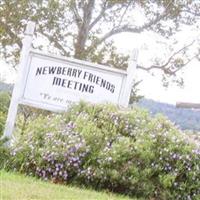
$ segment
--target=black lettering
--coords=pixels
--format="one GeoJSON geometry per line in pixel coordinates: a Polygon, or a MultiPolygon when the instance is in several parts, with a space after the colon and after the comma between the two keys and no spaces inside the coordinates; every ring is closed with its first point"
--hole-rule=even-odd
{"type": "Polygon", "coordinates": [[[79,84],[79,89],[77,90],[81,91],[82,85],[82,83],[79,84]]]}
{"type": "Polygon", "coordinates": [[[89,86],[85,84],[83,84],[82,91],[83,92],[88,92],[88,88],[89,86]]]}
{"type": "Polygon", "coordinates": [[[76,77],[77,71],[76,69],[73,69],[72,76],[76,77]]]}
{"type": "Polygon", "coordinates": [[[47,74],[47,67],[43,67],[42,74],[45,75],[47,74]]]}
{"type": "Polygon", "coordinates": [[[79,78],[82,72],[82,70],[78,70],[78,78],[79,78]]]}
{"type": "Polygon", "coordinates": [[[61,74],[62,70],[62,68],[61,67],[57,67],[57,74],[61,74]]]}
{"type": "Polygon", "coordinates": [[[89,93],[91,93],[91,95],[94,91],[94,86],[90,86],[89,89],[89,93]]]}
{"type": "Polygon", "coordinates": [[[98,77],[96,79],[96,84],[99,85],[99,83],[101,79],[102,78],[98,77]]]}
{"type": "Polygon", "coordinates": [[[75,82],[74,89],[76,90],[78,82],[75,82]]]}
{"type": "Polygon", "coordinates": [[[102,79],[101,82],[100,87],[101,87],[105,88],[106,84],[106,80],[102,79]]]}
{"type": "Polygon", "coordinates": [[[56,70],[57,67],[49,67],[49,74],[54,74],[56,70]]]}
{"type": "Polygon", "coordinates": [[[72,81],[69,80],[67,86],[67,88],[73,89],[71,88],[72,84],[72,81]]]}
{"type": "Polygon", "coordinates": [[[64,67],[62,69],[62,75],[66,75],[66,71],[67,69],[68,68],[64,67]]]}
{"type": "Polygon", "coordinates": [[[93,80],[93,74],[90,73],[88,79],[88,81],[92,82],[93,80]]]}
{"type": "Polygon", "coordinates": [[[115,89],[115,85],[111,85],[110,92],[113,93],[114,93],[115,89]]]}
{"type": "Polygon", "coordinates": [[[72,72],[72,68],[68,68],[67,75],[70,76],[71,76],[72,72]]]}
{"type": "Polygon", "coordinates": [[[37,68],[35,76],[36,75],[37,77],[37,75],[41,75],[42,71],[42,67],[38,68],[37,68]]]}
{"type": "Polygon", "coordinates": [[[92,82],[95,83],[96,83],[97,76],[95,75],[93,75],[93,78],[92,82]]]}
{"type": "Polygon", "coordinates": [[[83,79],[84,79],[88,76],[88,72],[84,72],[83,79]]]}
{"type": "Polygon", "coordinates": [[[110,90],[110,84],[111,83],[107,82],[106,87],[107,90],[110,90]]]}
{"type": "Polygon", "coordinates": [[[61,85],[62,87],[66,87],[66,82],[67,80],[66,79],[62,79],[62,84],[61,85]]]}
{"type": "Polygon", "coordinates": [[[52,86],[53,85],[57,85],[60,86],[61,84],[62,79],[60,78],[54,77],[53,82],[52,86]]]}

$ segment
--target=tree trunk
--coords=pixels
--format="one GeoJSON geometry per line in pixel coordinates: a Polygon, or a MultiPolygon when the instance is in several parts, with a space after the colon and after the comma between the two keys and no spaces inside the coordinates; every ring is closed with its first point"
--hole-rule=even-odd
{"type": "Polygon", "coordinates": [[[74,57],[78,59],[85,59],[86,57],[85,47],[88,35],[88,28],[83,24],[80,29],[78,33],[77,40],[75,44],[75,53],[74,57]]]}
{"type": "Polygon", "coordinates": [[[77,40],[75,44],[75,58],[82,59],[86,59],[87,55],[87,53],[85,51],[86,41],[87,41],[90,29],[90,25],[92,17],[92,12],[95,4],[95,0],[89,0],[88,3],[84,3],[83,8],[83,17],[80,23],[79,19],[78,21],[76,22],[81,24],[77,24],[78,29],[78,33],[77,40]]]}

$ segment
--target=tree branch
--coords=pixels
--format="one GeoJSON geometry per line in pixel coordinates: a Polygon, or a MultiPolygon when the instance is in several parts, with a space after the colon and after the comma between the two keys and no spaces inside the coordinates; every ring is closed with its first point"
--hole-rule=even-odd
{"type": "Polygon", "coordinates": [[[105,12],[107,7],[106,4],[108,2],[105,1],[102,6],[102,8],[99,14],[93,21],[89,26],[89,30],[91,30],[103,16],[105,12]]]}
{"type": "MultiPolygon", "coordinates": [[[[83,22],[86,24],[84,25],[88,27],[91,25],[89,25],[91,21],[92,17],[93,7],[94,9],[95,0],[89,0],[87,4],[84,5],[83,12],[84,10],[83,15],[84,15],[83,18],[83,22]]],[[[88,28],[87,28],[88,30],[90,29],[88,28]]]]}
{"type": "Polygon", "coordinates": [[[82,19],[78,12],[78,10],[76,6],[76,5],[75,1],[74,4],[72,8],[72,12],[73,12],[76,23],[78,27],[79,29],[82,23],[82,19]]]}
{"type": "Polygon", "coordinates": [[[180,67],[172,72],[171,74],[175,74],[188,64],[199,55],[196,55],[191,58],[187,60],[189,61],[186,62],[180,67]]]}
{"type": "Polygon", "coordinates": [[[184,9],[186,10],[181,10],[181,12],[183,12],[191,14],[195,16],[199,16],[198,17],[200,16],[200,12],[193,12],[193,11],[189,9],[184,9]]]}
{"type": "Polygon", "coordinates": [[[114,27],[111,31],[107,33],[99,40],[97,45],[101,44],[103,42],[112,36],[123,32],[138,33],[140,33],[144,31],[145,30],[146,30],[154,25],[162,19],[166,17],[168,14],[169,13],[165,13],[161,15],[158,15],[155,19],[150,21],[150,22],[147,23],[142,26],[138,27],[134,27],[134,28],[128,25],[118,26],[120,27],[114,27]]]}
{"type": "Polygon", "coordinates": [[[22,48],[22,44],[21,40],[11,29],[8,25],[1,21],[0,22],[0,27],[3,27],[8,35],[9,35],[11,39],[15,39],[15,40],[17,44],[20,48],[21,49],[22,48]]]}
{"type": "Polygon", "coordinates": [[[40,33],[46,37],[47,37],[50,42],[54,43],[55,47],[62,51],[62,54],[65,56],[69,56],[69,54],[68,53],[58,41],[59,40],[55,40],[57,39],[53,37],[54,36],[49,35],[43,31],[42,27],[39,27],[39,29],[40,33]]]}
{"type": "Polygon", "coordinates": [[[153,69],[158,69],[164,71],[166,74],[173,75],[175,74],[190,62],[195,58],[198,56],[196,55],[194,56],[185,63],[184,62],[183,66],[178,68],[179,69],[174,70],[174,71],[169,68],[171,67],[167,67],[175,56],[177,55],[188,48],[194,44],[195,40],[193,41],[187,45],[177,51],[173,53],[163,65],[153,65],[149,67],[144,67],[140,65],[137,66],[138,69],[143,69],[141,70],[149,71],[153,69]]]}
{"type": "Polygon", "coordinates": [[[126,7],[125,8],[125,9],[122,15],[118,24],[118,26],[120,26],[123,20],[124,16],[125,16],[130,5],[132,1],[133,0],[129,0],[129,1],[126,7]]]}

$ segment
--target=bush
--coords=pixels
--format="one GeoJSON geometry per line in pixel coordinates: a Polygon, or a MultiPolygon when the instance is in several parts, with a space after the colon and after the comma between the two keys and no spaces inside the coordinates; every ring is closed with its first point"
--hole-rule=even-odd
{"type": "Polygon", "coordinates": [[[153,119],[144,111],[139,109],[135,109],[129,112],[123,111],[119,111],[115,108],[106,106],[106,107],[96,106],[80,105],[73,109],[69,114],[71,120],[75,122],[77,131],[82,134],[91,150],[90,155],[90,161],[85,164],[81,175],[82,179],[81,181],[85,182],[89,185],[93,185],[97,187],[108,188],[114,191],[148,198],[153,197],[157,199],[178,199],[199,198],[200,190],[200,173],[199,169],[200,163],[200,152],[199,148],[187,142],[188,138],[181,133],[167,120],[160,115],[153,119]]]}
{"type": "Polygon", "coordinates": [[[0,111],[0,138],[3,134],[3,133],[6,121],[6,114],[5,114],[0,111]]]}
{"type": "Polygon", "coordinates": [[[4,92],[0,91],[0,112],[5,113],[7,113],[9,107],[10,101],[10,93],[8,92],[4,92]]]}
{"type": "Polygon", "coordinates": [[[152,119],[147,112],[136,108],[130,111],[126,110],[120,110],[112,105],[100,106],[81,103],[71,108],[68,113],[44,118],[42,125],[39,121],[30,123],[24,135],[20,139],[13,147],[11,163],[10,167],[26,173],[35,175],[45,179],[49,179],[55,182],[66,182],[73,181],[79,184],[84,184],[99,189],[101,188],[147,199],[200,199],[200,151],[199,147],[188,140],[187,136],[175,128],[168,120],[161,116],[152,119]],[[31,124],[34,124],[31,129],[31,124]]]}
{"type": "Polygon", "coordinates": [[[14,169],[25,173],[29,175],[34,175],[42,178],[46,180],[50,180],[54,182],[59,182],[70,181],[80,170],[80,165],[82,164],[82,160],[86,155],[87,151],[84,140],[80,135],[73,130],[73,124],[71,123],[65,124],[62,119],[62,115],[53,115],[44,117],[43,114],[32,123],[29,122],[23,134],[15,144],[12,148],[11,154],[12,156],[7,166],[10,169],[14,169]],[[62,131],[57,128],[61,128],[62,126],[62,131]]]}
{"type": "Polygon", "coordinates": [[[6,139],[0,139],[0,169],[2,169],[6,166],[6,162],[7,162],[10,156],[10,152],[8,146],[7,148],[6,143],[8,140],[6,139]]]}
{"type": "Polygon", "coordinates": [[[7,92],[0,92],[0,138],[3,134],[3,133],[6,121],[7,114],[10,102],[10,94],[7,92]]]}

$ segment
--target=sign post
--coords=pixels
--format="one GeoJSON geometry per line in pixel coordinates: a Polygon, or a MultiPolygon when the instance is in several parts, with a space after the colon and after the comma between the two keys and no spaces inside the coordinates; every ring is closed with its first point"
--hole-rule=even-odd
{"type": "Polygon", "coordinates": [[[120,99],[120,104],[125,107],[128,107],[130,96],[133,84],[133,82],[136,77],[137,57],[138,59],[138,51],[136,48],[132,53],[132,54],[129,61],[127,71],[127,75],[125,84],[123,88],[123,93],[121,101],[120,99]]]}
{"type": "Polygon", "coordinates": [[[93,103],[113,103],[124,107],[128,107],[129,100],[134,77],[136,73],[136,67],[137,63],[138,51],[134,51],[129,63],[128,68],[126,71],[113,68],[84,61],[65,57],[46,54],[32,50],[31,47],[35,24],[31,21],[27,26],[20,59],[20,68],[18,80],[14,88],[11,101],[4,133],[5,137],[11,138],[13,131],[18,108],[18,104],[22,104],[55,112],[67,110],[70,104],[78,102],[81,100],[87,101],[93,103]]]}
{"type": "Polygon", "coordinates": [[[28,59],[29,52],[31,48],[32,40],[34,32],[35,24],[36,23],[30,22],[27,25],[25,32],[25,36],[22,42],[23,44],[22,50],[20,58],[19,69],[19,73],[17,81],[14,87],[10,104],[9,108],[8,113],[7,119],[4,132],[4,137],[6,137],[11,138],[13,131],[16,117],[18,108],[19,99],[21,95],[21,89],[25,79],[24,74],[27,69],[26,68],[27,63],[28,59]]]}

